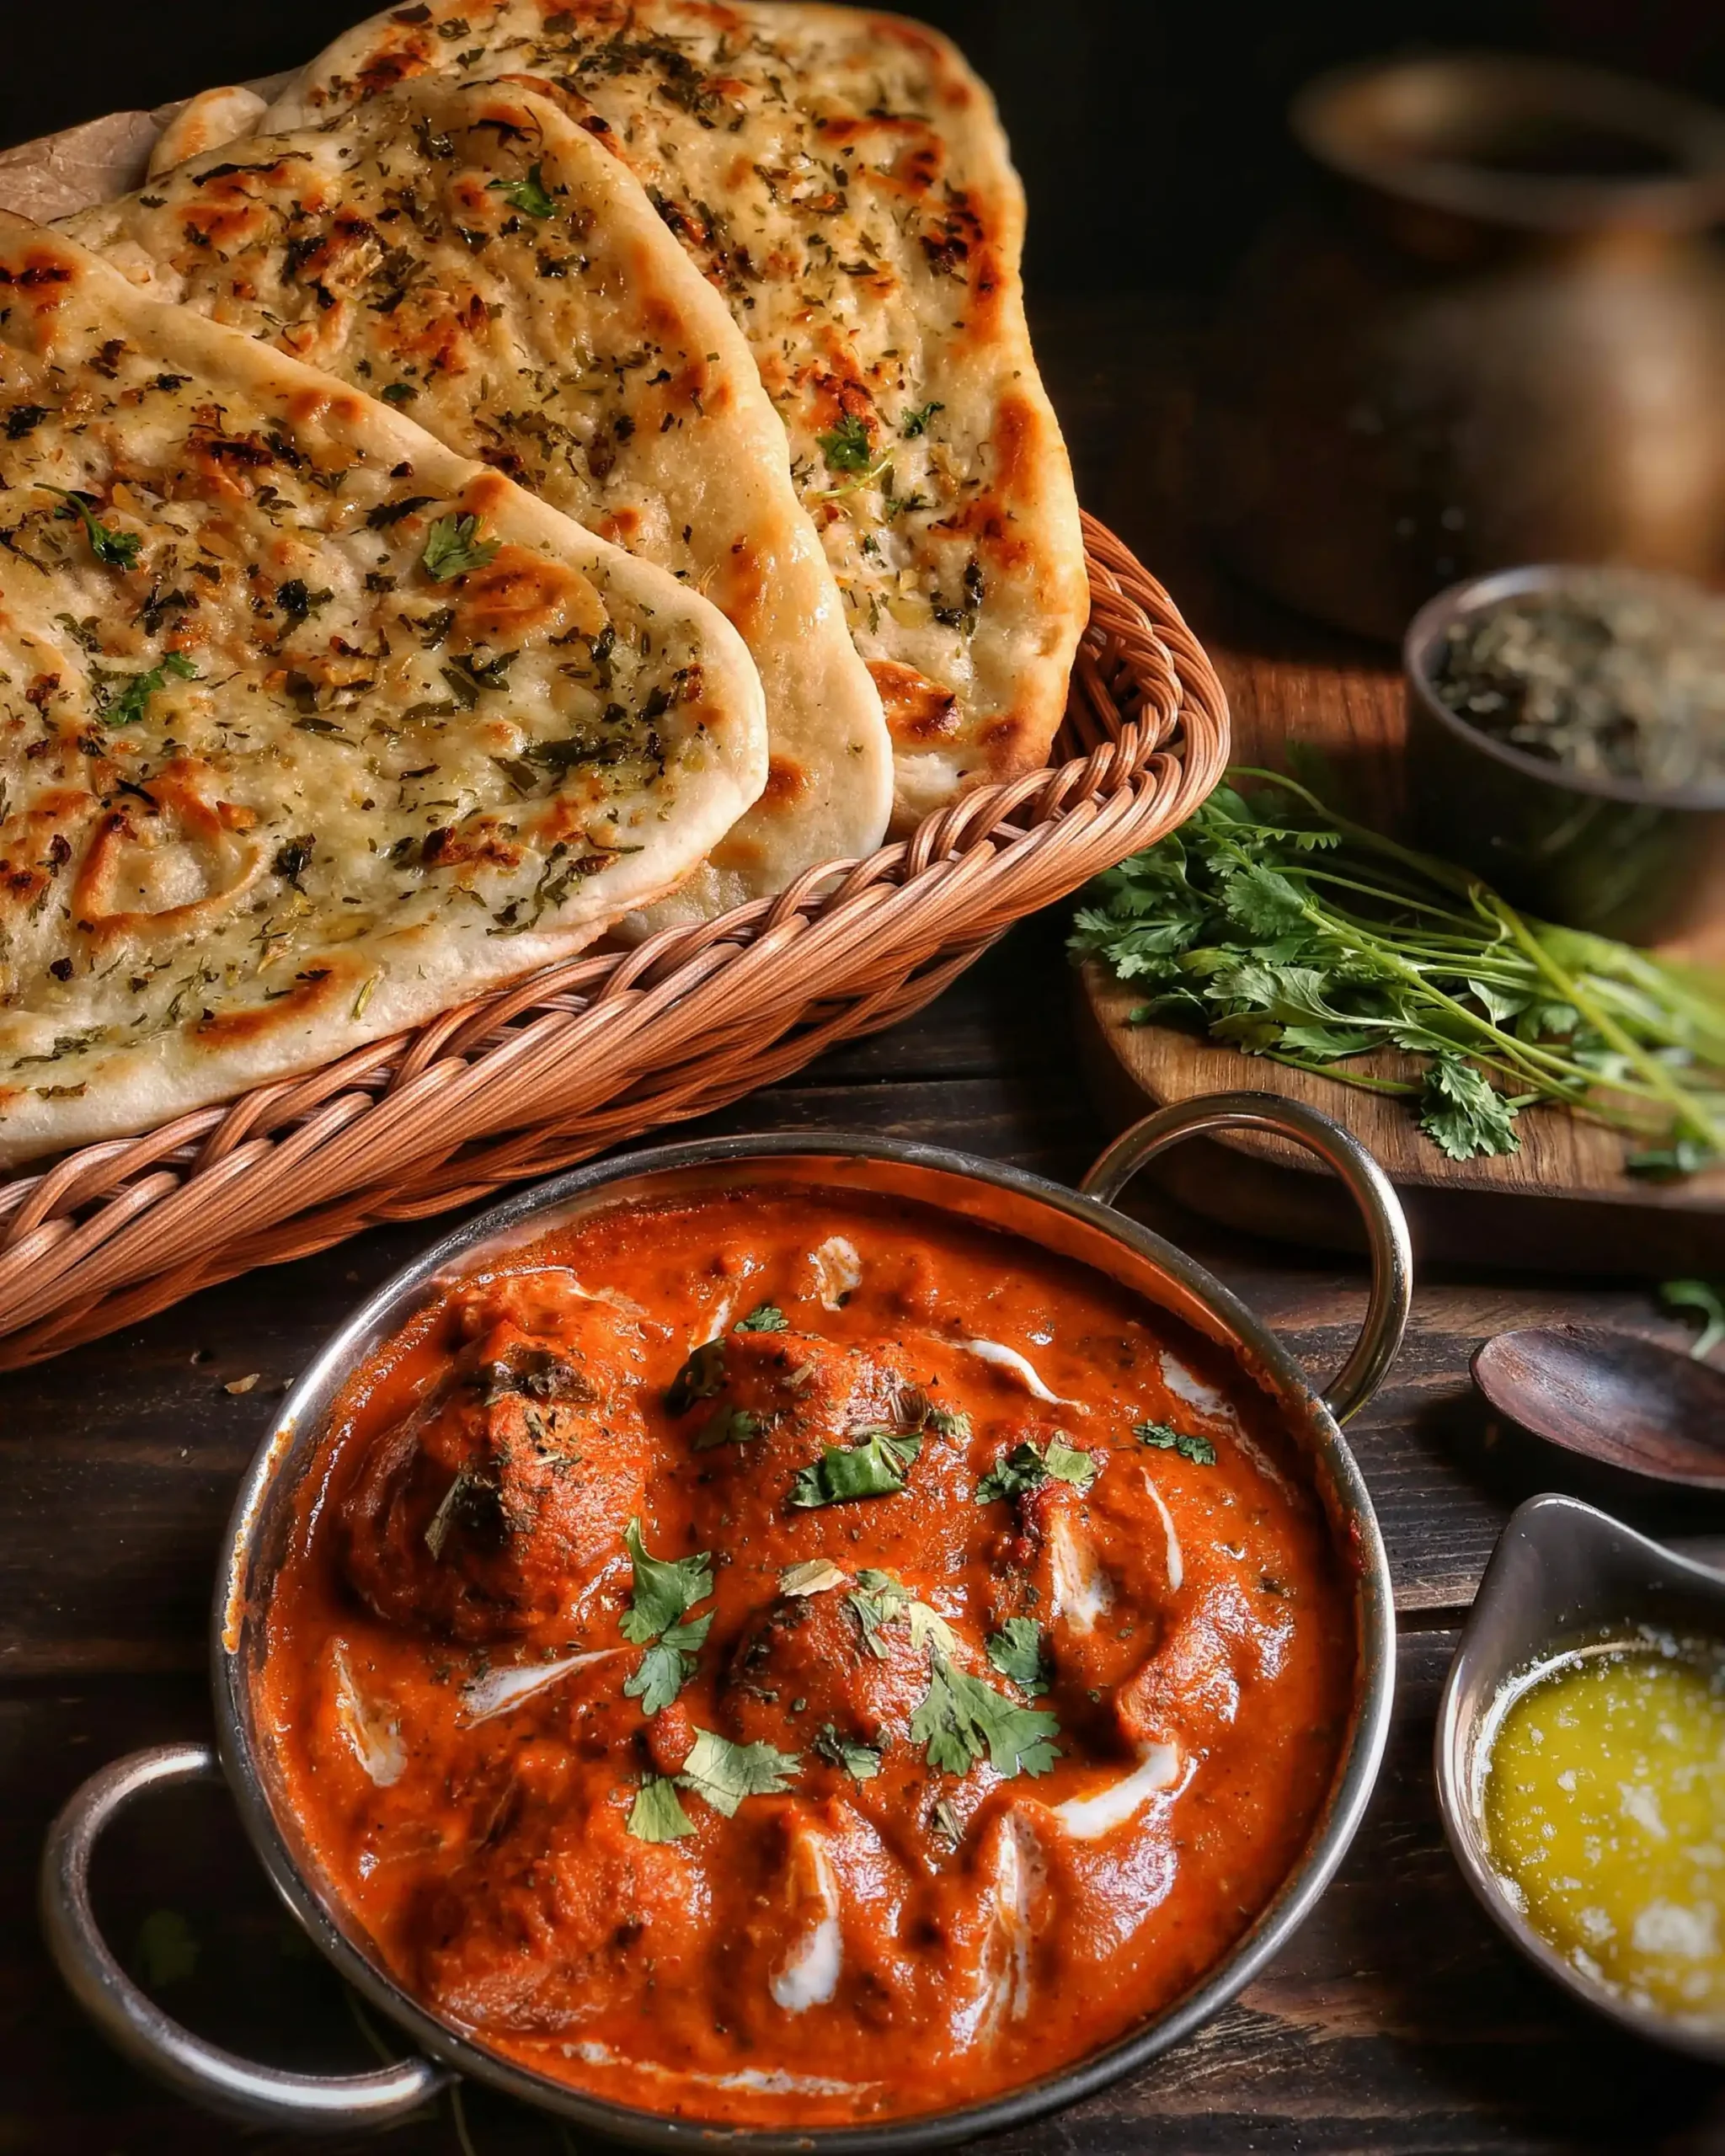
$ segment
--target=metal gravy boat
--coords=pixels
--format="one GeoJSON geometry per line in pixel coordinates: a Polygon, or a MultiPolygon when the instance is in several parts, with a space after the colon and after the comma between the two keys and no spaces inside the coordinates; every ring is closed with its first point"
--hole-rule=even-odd
{"type": "Polygon", "coordinates": [[[1515,1903],[1492,1861],[1483,1819],[1484,1786],[1490,1752],[1503,1712],[1525,1676],[1567,1648],[1629,1638],[1640,1623],[1725,1638],[1725,1572],[1665,1548],[1598,1509],[1564,1495],[1543,1494],[1526,1501],[1514,1513],[1493,1554],[1449,1673],[1440,1703],[1434,1747],[1438,1795],[1445,1834],[1463,1875],[1485,1910],[1521,1954],[1573,1996],[1637,2036],[1717,2063],[1725,2063],[1725,2028],[1705,2029],[1639,2004],[1586,1975],[1538,1932],[1515,1903]]]}

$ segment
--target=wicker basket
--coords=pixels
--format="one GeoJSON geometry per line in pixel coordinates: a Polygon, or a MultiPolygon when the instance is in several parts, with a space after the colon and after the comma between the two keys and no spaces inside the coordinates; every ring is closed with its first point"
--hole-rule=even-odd
{"type": "Polygon", "coordinates": [[[645,1132],[718,1108],[794,1070],[834,1043],[892,1024],[927,1004],[1008,926],[1182,822],[1215,785],[1227,760],[1226,702],[1212,668],[1161,586],[1103,526],[1085,519],[1092,602],[1059,747],[1069,760],[1004,785],[970,792],[927,819],[911,836],[842,871],[814,868],[781,894],[621,953],[581,956],[315,1071],[175,1118],[146,1136],[98,1143],[0,1186],[0,1368],[17,1367],[135,1321],[215,1281],[323,1249],[374,1224],[421,1218],[479,1199],[503,1185],[563,1167],[645,1132]]]}

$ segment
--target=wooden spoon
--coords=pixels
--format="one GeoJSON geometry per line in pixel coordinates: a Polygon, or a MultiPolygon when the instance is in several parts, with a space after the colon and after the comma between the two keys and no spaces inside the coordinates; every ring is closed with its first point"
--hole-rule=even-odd
{"type": "Polygon", "coordinates": [[[1478,1349],[1471,1365],[1475,1383],[1491,1403],[1522,1426],[1559,1445],[1637,1476],[1692,1487],[1725,1486],[1725,1371],[1635,1336],[1598,1328],[1565,1326],[1519,1329],[1498,1335],[1478,1349]]]}

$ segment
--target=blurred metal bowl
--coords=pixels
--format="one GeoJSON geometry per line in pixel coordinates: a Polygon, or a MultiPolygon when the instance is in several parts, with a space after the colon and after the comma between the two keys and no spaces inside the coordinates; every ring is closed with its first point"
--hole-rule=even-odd
{"type": "MultiPolygon", "coordinates": [[[[1498,739],[1452,711],[1434,690],[1434,675],[1453,623],[1503,600],[1601,574],[1572,563],[1514,568],[1453,584],[1428,602],[1413,618],[1404,639],[1411,802],[1422,841],[1431,851],[1475,870],[1516,906],[1556,923],[1642,945],[1699,933],[1725,918],[1725,782],[1665,792],[1625,779],[1580,775],[1498,739]]],[[[1612,576],[1647,584],[1676,581],[1614,569],[1612,576]]]]}
{"type": "Polygon", "coordinates": [[[1725,2030],[1683,2021],[1632,1999],[1587,1973],[1534,1929],[1492,1860],[1483,1818],[1484,1785],[1493,1744],[1508,1705],[1553,1661],[1578,1648],[1599,1651],[1632,1641],[1639,1623],[1718,1637],[1725,1625],[1725,1574],[1670,1551],[1590,1506],[1564,1496],[1546,1493],[1526,1501],[1511,1518],[1493,1552],[1449,1673],[1439,1707],[1434,1762],[1440,1812],[1451,1850],[1476,1897],[1514,1945],[1533,1964],[1580,2001],[1637,2036],[1716,2063],[1725,2063],[1725,2030]]]}

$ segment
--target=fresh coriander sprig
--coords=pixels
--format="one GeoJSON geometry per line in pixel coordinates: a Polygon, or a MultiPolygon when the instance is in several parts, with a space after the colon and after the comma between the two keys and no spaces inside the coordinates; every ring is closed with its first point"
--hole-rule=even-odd
{"type": "Polygon", "coordinates": [[[758,1305],[736,1324],[733,1330],[740,1333],[762,1332],[781,1332],[788,1330],[788,1321],[783,1310],[768,1302],[758,1305]]]}
{"type": "Polygon", "coordinates": [[[1725,1155],[1725,984],[1699,969],[1667,965],[1632,947],[1524,917],[1470,873],[1400,845],[1333,811],[1294,779],[1244,769],[1230,776],[1254,793],[1220,787],[1179,831],[1108,873],[1075,924],[1074,953],[1101,957],[1122,980],[1143,982],[1149,999],[1133,1018],[1190,1025],[1250,1053],[1416,1104],[1423,1128],[1454,1159],[1517,1150],[1517,1114],[1535,1101],[1559,1103],[1652,1143],[1630,1166],[1648,1173],[1688,1173],[1725,1155]],[[1347,1068],[1349,1059],[1387,1047],[1422,1059],[1420,1075],[1409,1080],[1347,1068]]]}
{"type": "Polygon", "coordinates": [[[857,414],[841,414],[831,430],[819,435],[816,439],[828,467],[833,471],[853,473],[865,472],[875,459],[868,423],[857,414]]]}
{"type": "Polygon", "coordinates": [[[200,679],[195,665],[179,652],[169,652],[159,665],[127,678],[123,686],[115,687],[115,676],[107,676],[108,700],[101,705],[99,715],[105,723],[115,726],[131,724],[144,718],[151,697],[163,687],[169,674],[184,680],[200,679]]]}
{"type": "Polygon", "coordinates": [[[905,1488],[906,1471],[919,1456],[921,1435],[903,1433],[880,1426],[856,1432],[848,1445],[825,1447],[820,1460],[800,1470],[791,1483],[790,1502],[799,1508],[814,1508],[851,1500],[897,1494],[905,1488]]]}
{"type": "Polygon", "coordinates": [[[1213,1441],[1199,1434],[1178,1432],[1170,1425],[1147,1419],[1133,1424],[1133,1435],[1140,1444],[1151,1449],[1172,1451],[1195,1465],[1215,1465],[1217,1455],[1213,1441]]]}
{"type": "Polygon", "coordinates": [[[499,552],[498,542],[479,538],[479,519],[476,514],[459,517],[452,515],[436,519],[429,530],[422,552],[422,563],[430,578],[444,582],[486,566],[499,552]]]}
{"type": "Polygon", "coordinates": [[[1026,1439],[997,1459],[992,1469],[976,1484],[973,1501],[980,1505],[1001,1499],[1011,1499],[1058,1480],[1083,1492],[1090,1487],[1100,1470],[1100,1462],[1091,1452],[1071,1447],[1055,1437],[1042,1445],[1026,1439]]]}
{"type": "Polygon", "coordinates": [[[937,1770],[964,1776],[985,1756],[995,1770],[1008,1779],[1022,1772],[1037,1776],[1049,1770],[1061,1753],[1053,1740],[1060,1727],[1052,1712],[1022,1706],[979,1678],[954,1668],[943,1654],[932,1651],[930,1657],[930,1684],[909,1726],[911,1742],[923,1745],[927,1764],[937,1770]]]}
{"type": "Polygon", "coordinates": [[[713,1619],[711,1611],[694,1620],[686,1617],[689,1608],[713,1594],[712,1553],[704,1551],[683,1560],[658,1560],[646,1550],[638,1519],[630,1519],[623,1539],[634,1573],[631,1606],[618,1620],[624,1638],[646,1649],[636,1669],[622,1685],[625,1695],[639,1699],[644,1713],[651,1717],[672,1703],[692,1675],[713,1619]]]}
{"type": "Polygon", "coordinates": [[[800,1771],[800,1755],[782,1753],[764,1741],[740,1745],[713,1732],[697,1729],[689,1753],[676,1775],[649,1775],[640,1785],[626,1822],[626,1831],[639,1841],[662,1842],[681,1838],[696,1831],[677,1795],[680,1789],[697,1795],[724,1817],[733,1817],[748,1796],[781,1793],[800,1771]]]}
{"type": "Polygon", "coordinates": [[[553,216],[556,205],[553,199],[543,184],[542,163],[534,162],[525,178],[518,179],[499,179],[488,183],[488,190],[499,192],[514,209],[538,221],[553,216]]]}
{"type": "Polygon", "coordinates": [[[1023,1615],[1007,1619],[999,1630],[986,1641],[986,1653],[992,1666],[1033,1698],[1051,1689],[1052,1671],[1043,1629],[1035,1620],[1023,1615]]]}
{"type": "Polygon", "coordinates": [[[88,499],[78,492],[38,482],[43,490],[61,497],[67,506],[57,514],[63,518],[74,514],[82,520],[94,558],[104,564],[129,568],[136,565],[142,543],[139,535],[114,530],[99,521],[88,499]]]}

